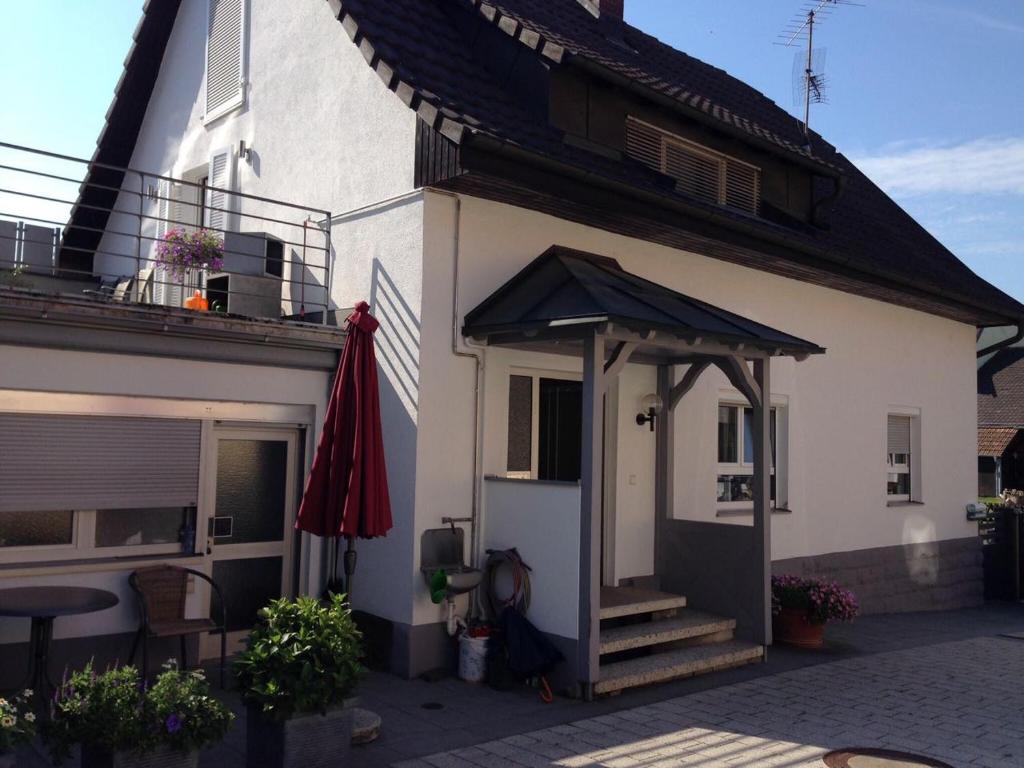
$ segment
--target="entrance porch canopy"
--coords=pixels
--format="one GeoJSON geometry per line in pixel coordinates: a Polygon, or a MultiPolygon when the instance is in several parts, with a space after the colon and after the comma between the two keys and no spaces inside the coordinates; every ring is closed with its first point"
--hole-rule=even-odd
{"type": "MultiPolygon", "coordinates": [[[[770,544],[770,359],[781,355],[799,360],[826,351],[818,345],[677,292],[624,270],[614,259],[553,245],[466,316],[462,334],[488,345],[583,357],[583,392],[581,482],[580,598],[577,672],[585,694],[599,681],[600,559],[603,473],[604,393],[628,362],[658,366],[658,392],[663,404],[663,416],[670,416],[676,405],[709,366],[719,367],[753,407],[754,475],[754,525],[750,552],[734,553],[752,566],[735,611],[743,616],[749,638],[766,645],[771,643],[770,544]],[[675,365],[689,366],[681,378],[676,377],[675,365]]],[[[660,575],[672,556],[664,550],[665,529],[672,517],[673,418],[656,418],[656,491],[655,562],[660,575]]]]}

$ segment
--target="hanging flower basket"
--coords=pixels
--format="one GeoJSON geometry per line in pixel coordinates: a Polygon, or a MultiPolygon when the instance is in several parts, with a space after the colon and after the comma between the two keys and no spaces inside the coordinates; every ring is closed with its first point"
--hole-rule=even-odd
{"type": "Polygon", "coordinates": [[[854,593],[833,582],[827,582],[816,579],[807,579],[792,575],[772,576],[773,635],[777,641],[802,648],[822,648],[825,628],[829,621],[852,621],[859,612],[859,607],[854,593]]]}
{"type": "Polygon", "coordinates": [[[183,282],[186,276],[196,272],[218,271],[223,267],[224,246],[223,240],[217,233],[204,229],[187,231],[183,228],[173,228],[167,232],[157,245],[156,261],[167,269],[179,282],[183,282]]]}

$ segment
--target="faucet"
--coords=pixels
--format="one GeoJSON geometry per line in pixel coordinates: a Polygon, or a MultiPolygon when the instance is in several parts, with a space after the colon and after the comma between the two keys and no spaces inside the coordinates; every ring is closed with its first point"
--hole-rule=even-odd
{"type": "Polygon", "coordinates": [[[456,531],[455,526],[456,523],[467,523],[472,522],[472,517],[466,517],[456,518],[454,517],[446,516],[441,519],[442,525],[450,525],[453,535],[456,531]]]}

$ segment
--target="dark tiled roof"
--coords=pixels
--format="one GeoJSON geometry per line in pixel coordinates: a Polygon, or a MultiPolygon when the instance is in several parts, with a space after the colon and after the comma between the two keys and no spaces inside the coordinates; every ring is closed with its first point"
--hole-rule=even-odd
{"type": "MultiPolygon", "coordinates": [[[[377,0],[330,0],[355,42],[388,85],[425,120],[456,142],[465,141],[465,133],[481,134],[588,174],[682,201],[699,210],[700,204],[658,184],[653,174],[628,161],[623,163],[563,142],[562,134],[512,96],[473,54],[473,44],[457,13],[476,13],[550,62],[575,55],[665,96],[669,96],[802,157],[800,123],[756,90],[718,69],[675,50],[623,22],[596,19],[575,0],[377,0]]],[[[795,245],[820,254],[817,269],[856,281],[856,276],[911,294],[924,294],[958,309],[948,314],[962,320],[972,316],[978,324],[1006,324],[1024,316],[1024,306],[975,275],[827,142],[812,134],[813,155],[841,171],[848,185],[845,193],[826,215],[832,229],[810,233],[787,229],[784,236],[795,245]]],[[[719,218],[743,219],[743,224],[769,235],[785,228],[716,209],[719,218]]]]}
{"type": "Polygon", "coordinates": [[[1002,455],[1018,433],[1017,429],[1010,427],[978,427],[978,456],[998,457],[1002,455]]]}
{"type": "Polygon", "coordinates": [[[677,335],[699,337],[725,343],[741,343],[758,348],[782,349],[788,354],[817,353],[824,351],[815,344],[682,294],[625,271],[614,259],[553,245],[466,316],[463,334],[480,337],[512,332],[521,333],[570,324],[574,327],[607,322],[639,332],[664,330],[677,335]]]}
{"type": "Polygon", "coordinates": [[[1024,348],[1010,347],[999,351],[978,370],[978,423],[982,426],[1024,427],[1024,348]]]}

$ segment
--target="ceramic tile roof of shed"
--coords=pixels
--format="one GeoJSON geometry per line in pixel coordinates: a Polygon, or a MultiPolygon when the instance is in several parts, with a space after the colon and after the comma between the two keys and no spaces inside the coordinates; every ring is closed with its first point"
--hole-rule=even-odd
{"type": "Polygon", "coordinates": [[[978,456],[1000,457],[1017,435],[1019,430],[1011,427],[978,427],[978,456]]]}
{"type": "Polygon", "coordinates": [[[995,353],[978,371],[978,426],[998,426],[1024,428],[1024,348],[1010,347],[995,353]]]}

